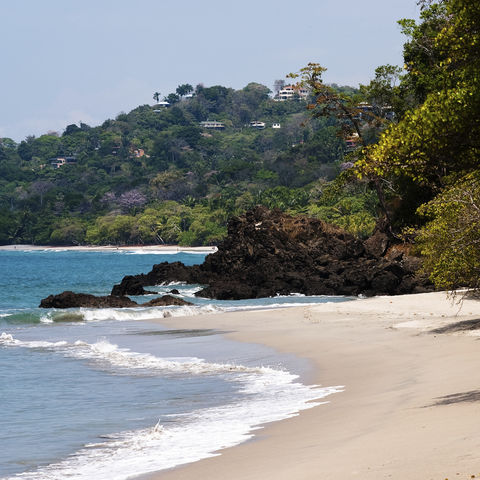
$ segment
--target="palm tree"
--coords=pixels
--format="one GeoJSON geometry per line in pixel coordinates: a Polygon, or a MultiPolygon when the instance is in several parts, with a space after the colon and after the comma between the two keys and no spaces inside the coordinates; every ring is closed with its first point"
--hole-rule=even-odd
{"type": "Polygon", "coordinates": [[[161,95],[160,92],[155,92],[153,95],[153,98],[158,104],[160,96],[161,95]]]}

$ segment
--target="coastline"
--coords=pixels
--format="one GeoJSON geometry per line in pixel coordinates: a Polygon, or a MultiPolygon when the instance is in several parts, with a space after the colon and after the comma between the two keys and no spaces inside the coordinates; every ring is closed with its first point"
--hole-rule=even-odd
{"type": "Polygon", "coordinates": [[[115,246],[111,245],[103,246],[48,246],[28,245],[0,245],[0,251],[70,251],[93,252],[113,252],[118,251],[144,253],[148,254],[185,253],[190,253],[207,254],[214,253],[218,248],[213,246],[191,247],[186,247],[175,245],[149,245],[127,246],[115,246]]]}
{"type": "Polygon", "coordinates": [[[381,479],[385,478],[417,480],[455,478],[471,478],[480,474],[480,433],[475,421],[480,411],[478,330],[455,333],[430,333],[434,329],[462,321],[480,319],[480,301],[467,299],[460,305],[447,299],[445,292],[393,297],[378,297],[357,301],[277,310],[166,318],[157,321],[163,325],[176,328],[212,328],[229,332],[226,337],[241,341],[261,344],[311,360],[315,373],[307,381],[324,385],[345,385],[345,391],[327,397],[328,403],[303,411],[296,417],[263,426],[252,441],[220,451],[221,455],[139,478],[152,480],[229,479],[334,479],[338,478],[381,479]]]}

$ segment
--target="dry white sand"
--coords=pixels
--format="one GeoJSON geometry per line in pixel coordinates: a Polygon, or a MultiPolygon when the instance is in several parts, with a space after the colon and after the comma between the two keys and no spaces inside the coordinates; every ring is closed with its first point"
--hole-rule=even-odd
{"type": "Polygon", "coordinates": [[[480,476],[480,344],[475,332],[430,334],[431,329],[466,320],[480,318],[480,301],[467,300],[461,305],[451,303],[443,292],[395,297],[381,297],[344,303],[259,312],[239,312],[227,314],[161,319],[162,324],[179,328],[214,328],[232,332],[227,335],[236,340],[260,343],[312,360],[315,368],[315,377],[307,380],[324,385],[345,385],[345,391],[328,397],[329,403],[304,411],[297,417],[266,425],[253,441],[221,451],[221,455],[157,474],[152,477],[159,480],[238,479],[266,480],[382,479],[421,480],[468,479],[480,476]]]}
{"type": "Polygon", "coordinates": [[[5,245],[0,247],[0,251],[44,251],[48,250],[57,251],[79,251],[102,252],[122,251],[129,252],[142,253],[163,254],[184,252],[208,254],[213,253],[218,249],[212,246],[196,247],[184,247],[173,245],[150,245],[128,246],[114,246],[110,245],[106,246],[56,246],[18,245],[5,245]]]}

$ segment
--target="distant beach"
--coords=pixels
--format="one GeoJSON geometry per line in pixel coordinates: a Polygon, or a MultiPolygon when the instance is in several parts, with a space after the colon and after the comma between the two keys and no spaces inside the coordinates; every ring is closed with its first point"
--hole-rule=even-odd
{"type": "Polygon", "coordinates": [[[213,246],[191,247],[186,247],[174,245],[160,245],[116,246],[111,245],[103,246],[50,246],[28,245],[4,245],[0,247],[0,251],[36,251],[43,250],[66,251],[80,251],[103,252],[121,251],[153,254],[158,253],[164,254],[169,253],[177,253],[181,252],[188,253],[194,253],[205,254],[214,253],[218,248],[213,246]]]}
{"type": "MultiPolygon", "coordinates": [[[[154,262],[178,260],[191,264],[202,262],[202,255],[190,255],[191,248],[178,253],[174,247],[108,247],[65,247],[72,251],[20,245],[3,247],[3,274],[0,341],[7,379],[2,394],[2,467],[7,474],[22,473],[22,478],[63,480],[66,472],[75,471],[75,478],[91,479],[134,478],[144,472],[158,471],[139,478],[153,480],[244,479],[307,480],[351,478],[362,480],[421,480],[468,479],[479,476],[480,433],[476,421],[480,408],[479,370],[480,300],[458,296],[453,301],[445,292],[355,299],[344,297],[276,297],[229,303],[194,297],[197,286],[177,285],[180,295],[196,303],[193,307],[138,309],[83,309],[65,312],[38,310],[38,300],[48,294],[74,288],[102,295],[109,292],[113,281],[127,274],[148,270],[154,262]],[[300,383],[284,372],[272,377],[262,369],[284,355],[302,365],[300,383]],[[249,384],[239,389],[228,378],[243,373],[243,365],[261,368],[249,384]],[[169,390],[162,384],[172,376],[180,383],[169,390]],[[211,415],[196,417],[200,400],[211,415]],[[245,354],[234,354],[239,342],[245,342],[245,354]],[[40,403],[31,403],[30,392],[35,392],[40,403]],[[168,255],[152,258],[160,249],[168,255]],[[255,434],[255,440],[238,444],[255,434]],[[190,391],[190,380],[197,390],[190,391]]],[[[166,293],[172,285],[157,285],[158,294],[166,293]]]]}
{"type": "MultiPolygon", "coordinates": [[[[243,442],[254,435],[256,425],[288,418],[300,410],[312,408],[343,388],[336,385],[314,386],[297,379],[311,369],[309,362],[258,344],[232,341],[223,336],[223,331],[204,329],[171,329],[151,322],[162,318],[216,312],[256,310],[350,300],[345,297],[327,297],[279,296],[238,301],[223,301],[195,297],[201,286],[175,283],[176,296],[192,303],[187,305],[158,307],[39,309],[40,298],[69,289],[107,296],[114,282],[129,274],[149,271],[154,263],[179,261],[188,265],[201,264],[205,254],[171,251],[161,253],[132,250],[77,250],[37,249],[0,251],[0,262],[3,274],[0,280],[0,352],[2,360],[2,422],[0,474],[1,479],[60,480],[71,477],[80,480],[130,479],[137,475],[164,470],[214,455],[217,450],[243,442]]],[[[150,286],[157,296],[171,293],[172,284],[150,286]]]]}
{"type": "Polygon", "coordinates": [[[222,455],[147,477],[158,480],[223,479],[239,480],[253,479],[300,480],[336,479],[340,478],[418,480],[468,479],[480,475],[479,453],[480,433],[476,420],[480,412],[479,370],[480,301],[468,299],[458,304],[448,299],[445,292],[390,297],[379,297],[357,301],[261,312],[242,312],[158,320],[164,325],[177,328],[214,328],[229,332],[228,337],[238,340],[265,344],[280,351],[292,353],[312,360],[317,370],[311,381],[325,385],[344,385],[346,390],[331,397],[327,405],[300,412],[297,417],[268,425],[256,435],[259,440],[221,451],[222,455]]]}

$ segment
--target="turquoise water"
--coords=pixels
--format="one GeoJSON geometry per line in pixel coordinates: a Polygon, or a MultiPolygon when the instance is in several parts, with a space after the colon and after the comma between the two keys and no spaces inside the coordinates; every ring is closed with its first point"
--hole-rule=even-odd
{"type": "MultiPolygon", "coordinates": [[[[139,255],[121,252],[0,251],[0,407],[3,413],[0,428],[0,478],[49,479],[123,479],[211,456],[215,450],[249,439],[256,424],[288,417],[305,408],[309,408],[323,397],[339,389],[302,385],[294,372],[306,366],[300,361],[263,347],[231,342],[214,330],[169,330],[147,320],[168,315],[184,315],[304,303],[347,300],[333,297],[279,297],[237,302],[217,302],[193,297],[199,286],[175,285],[183,297],[195,303],[194,307],[167,307],[124,309],[100,309],[42,310],[37,307],[42,297],[65,290],[104,295],[125,275],[149,271],[154,263],[179,260],[189,265],[203,262],[204,255],[183,253],[139,255]]],[[[158,286],[152,289],[164,294],[173,286],[158,286]]]]}

